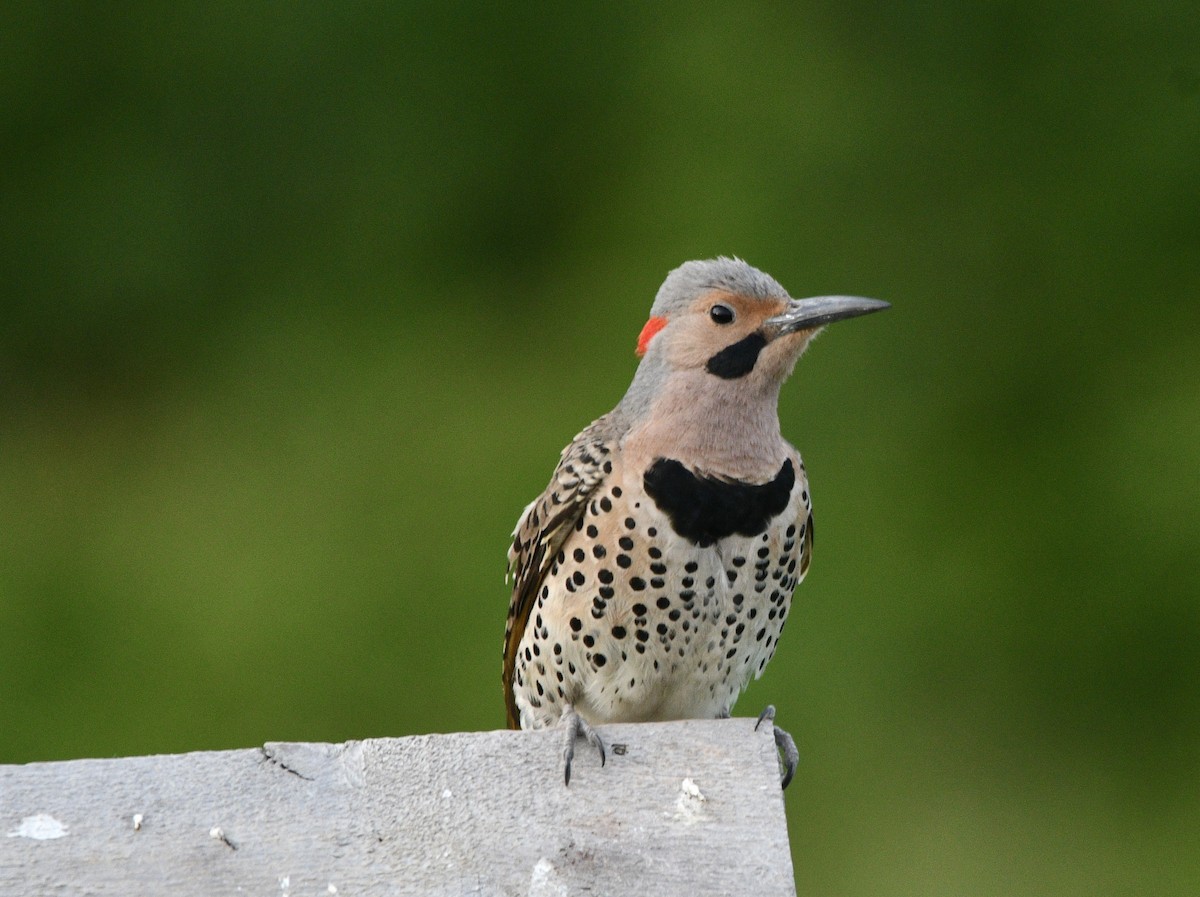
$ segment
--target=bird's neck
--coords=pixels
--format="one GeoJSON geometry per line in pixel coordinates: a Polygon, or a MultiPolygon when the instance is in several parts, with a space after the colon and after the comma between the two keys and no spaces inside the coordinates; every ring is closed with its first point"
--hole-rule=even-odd
{"type": "Polygon", "coordinates": [[[741,381],[724,381],[702,371],[675,374],[648,400],[636,409],[621,448],[627,460],[648,465],[658,458],[675,459],[691,469],[711,475],[749,482],[764,482],[776,475],[787,454],[788,448],[781,435],[777,409],[779,388],[777,383],[759,385],[741,381]]]}

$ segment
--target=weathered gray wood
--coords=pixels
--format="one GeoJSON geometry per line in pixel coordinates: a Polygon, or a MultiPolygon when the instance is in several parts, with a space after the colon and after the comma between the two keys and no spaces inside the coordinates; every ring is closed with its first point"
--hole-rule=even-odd
{"type": "Polygon", "coordinates": [[[0,894],[6,895],[327,895],[620,895],[795,894],[774,745],[769,731],[754,732],[752,719],[604,726],[602,731],[613,750],[604,769],[592,749],[580,742],[570,788],[563,786],[559,733],[501,731],[370,740],[343,744],[267,744],[263,749],[0,766],[0,894]]]}

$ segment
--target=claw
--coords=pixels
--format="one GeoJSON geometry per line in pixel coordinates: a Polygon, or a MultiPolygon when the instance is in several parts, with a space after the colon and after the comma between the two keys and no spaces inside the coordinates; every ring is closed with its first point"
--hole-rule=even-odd
{"type": "Polygon", "coordinates": [[[799,752],[792,736],[786,731],[774,724],[776,710],[773,705],[768,705],[759,716],[755,726],[755,732],[764,721],[768,721],[772,723],[774,741],[777,748],[783,753],[784,769],[781,782],[781,789],[786,789],[791,782],[799,762],[799,752]]]}
{"type": "Polygon", "coordinates": [[[582,737],[598,751],[602,768],[606,762],[606,752],[604,743],[593,727],[577,713],[571,705],[566,705],[560,720],[565,732],[565,741],[563,753],[564,759],[564,779],[565,785],[569,786],[571,775],[571,769],[575,751],[575,743],[578,738],[582,737]]]}
{"type": "Polygon", "coordinates": [[[765,721],[769,721],[773,723],[776,715],[776,708],[772,705],[767,705],[758,717],[755,727],[755,731],[757,731],[760,725],[765,721]]]}

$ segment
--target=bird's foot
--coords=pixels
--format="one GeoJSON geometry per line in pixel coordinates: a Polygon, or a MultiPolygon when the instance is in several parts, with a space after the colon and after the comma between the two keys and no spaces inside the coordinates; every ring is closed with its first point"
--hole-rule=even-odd
{"type": "Polygon", "coordinates": [[[601,766],[605,766],[606,758],[606,749],[603,741],[593,727],[577,713],[571,705],[567,704],[564,708],[559,724],[564,728],[565,740],[563,753],[564,759],[564,783],[569,786],[571,775],[572,764],[574,757],[576,740],[582,737],[599,751],[601,766]]]}
{"type": "Polygon", "coordinates": [[[781,785],[781,789],[786,789],[792,779],[799,762],[799,753],[793,738],[788,732],[779,727],[774,725],[776,711],[774,705],[768,705],[759,716],[755,726],[756,732],[763,721],[772,723],[774,741],[777,748],[783,753],[783,771],[781,785]]]}

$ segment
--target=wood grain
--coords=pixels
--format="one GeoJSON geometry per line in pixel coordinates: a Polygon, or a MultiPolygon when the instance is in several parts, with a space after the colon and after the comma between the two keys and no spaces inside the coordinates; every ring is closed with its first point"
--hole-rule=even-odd
{"type": "Polygon", "coordinates": [[[331,744],[271,743],[260,749],[0,766],[0,894],[9,895],[408,895],[696,895],[715,894],[794,895],[794,887],[776,755],[770,731],[754,732],[752,719],[603,726],[610,748],[609,763],[601,769],[596,753],[580,742],[570,787],[563,786],[559,733],[502,731],[432,735],[331,744]]]}

